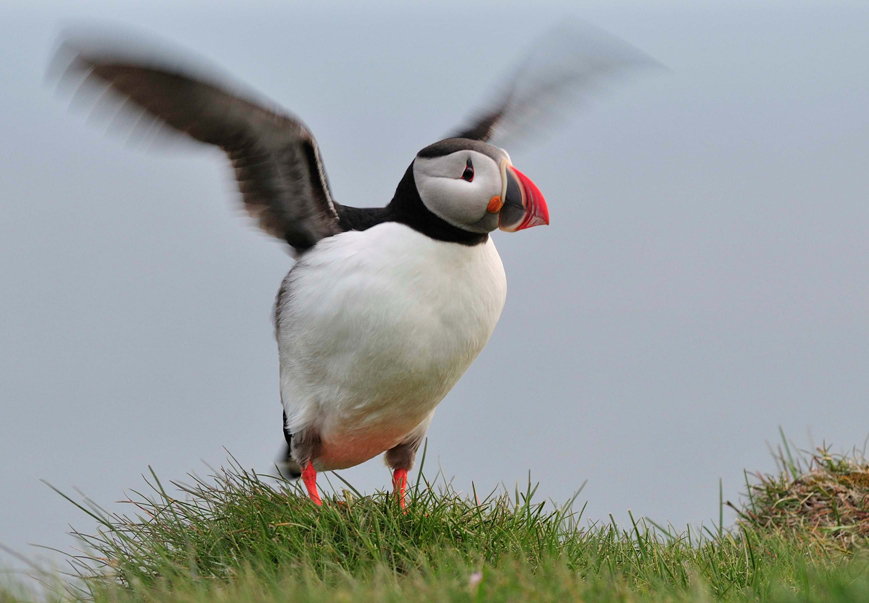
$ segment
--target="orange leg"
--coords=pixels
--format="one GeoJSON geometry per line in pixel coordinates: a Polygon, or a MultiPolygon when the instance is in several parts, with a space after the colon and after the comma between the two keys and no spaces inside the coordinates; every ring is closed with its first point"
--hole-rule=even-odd
{"type": "Polygon", "coordinates": [[[407,469],[397,469],[394,471],[393,482],[393,486],[395,495],[399,502],[401,508],[404,509],[406,506],[405,499],[405,495],[407,484],[407,469]]]}
{"type": "Polygon", "coordinates": [[[322,506],[322,502],[317,489],[316,480],[316,472],[311,463],[309,463],[302,469],[302,479],[309,495],[310,499],[318,506],[322,506]]]}

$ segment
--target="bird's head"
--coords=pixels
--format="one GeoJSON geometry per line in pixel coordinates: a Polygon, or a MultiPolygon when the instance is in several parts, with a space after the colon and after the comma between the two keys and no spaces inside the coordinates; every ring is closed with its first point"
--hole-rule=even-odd
{"type": "Polygon", "coordinates": [[[463,138],[448,138],[424,148],[417,154],[412,167],[414,181],[421,200],[428,210],[453,226],[473,233],[488,233],[498,228],[511,232],[549,223],[549,212],[543,196],[531,180],[514,167],[506,151],[485,142],[463,138]]]}

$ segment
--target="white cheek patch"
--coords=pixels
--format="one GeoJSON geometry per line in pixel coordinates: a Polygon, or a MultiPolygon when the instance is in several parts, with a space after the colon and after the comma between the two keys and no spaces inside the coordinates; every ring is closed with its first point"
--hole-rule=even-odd
{"type": "Polygon", "coordinates": [[[425,206],[436,215],[454,226],[462,228],[474,225],[486,216],[488,203],[492,197],[501,194],[502,182],[499,166],[488,156],[475,151],[460,151],[446,156],[433,158],[417,158],[414,163],[414,176],[416,187],[425,206]],[[474,178],[470,183],[461,177],[470,158],[474,170],[474,178]]]}

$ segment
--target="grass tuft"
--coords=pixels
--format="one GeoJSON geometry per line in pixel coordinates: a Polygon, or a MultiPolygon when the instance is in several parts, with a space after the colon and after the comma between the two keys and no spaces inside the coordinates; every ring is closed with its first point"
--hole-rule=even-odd
{"type": "Polygon", "coordinates": [[[564,552],[568,534],[581,518],[569,504],[558,508],[533,499],[536,487],[515,494],[493,493],[481,500],[461,496],[445,481],[436,486],[424,480],[409,490],[407,512],[402,512],[391,493],[381,491],[367,498],[349,489],[325,495],[323,507],[317,507],[304,496],[299,485],[247,471],[233,461],[206,480],[192,475],[189,483],[172,483],[179,495],[170,495],[153,471],[147,482],[150,489],[124,501],[135,509],[134,516],[108,512],[91,501],[76,504],[100,524],[95,534],[74,533],[92,554],[74,557],[73,563],[86,584],[106,578],[124,585],[146,585],[179,577],[209,580],[232,580],[244,567],[254,567],[261,573],[302,572],[327,580],[342,575],[364,575],[385,568],[399,576],[424,567],[435,567],[448,557],[451,563],[496,564],[504,557],[519,558],[532,567],[564,552]]]}
{"type": "Polygon", "coordinates": [[[780,469],[778,474],[771,475],[757,474],[755,483],[749,484],[749,502],[739,513],[743,524],[762,531],[780,530],[810,538],[824,544],[848,550],[869,543],[869,462],[862,451],[855,450],[849,455],[831,453],[828,447],[821,447],[811,454],[803,453],[795,457],[786,446],[780,449],[775,456],[780,469]]]}

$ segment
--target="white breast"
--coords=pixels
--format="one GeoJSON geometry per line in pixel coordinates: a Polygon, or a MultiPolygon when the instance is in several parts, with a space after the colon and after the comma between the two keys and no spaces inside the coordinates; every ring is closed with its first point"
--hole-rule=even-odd
{"type": "Polygon", "coordinates": [[[332,469],[356,465],[392,447],[430,415],[487,343],[501,313],[506,295],[506,281],[503,266],[492,241],[474,246],[436,241],[398,223],[384,223],[362,232],[347,232],[322,240],[297,263],[287,277],[288,293],[282,297],[278,323],[282,398],[292,433],[313,426],[319,431],[323,445],[318,468],[332,469]]]}

